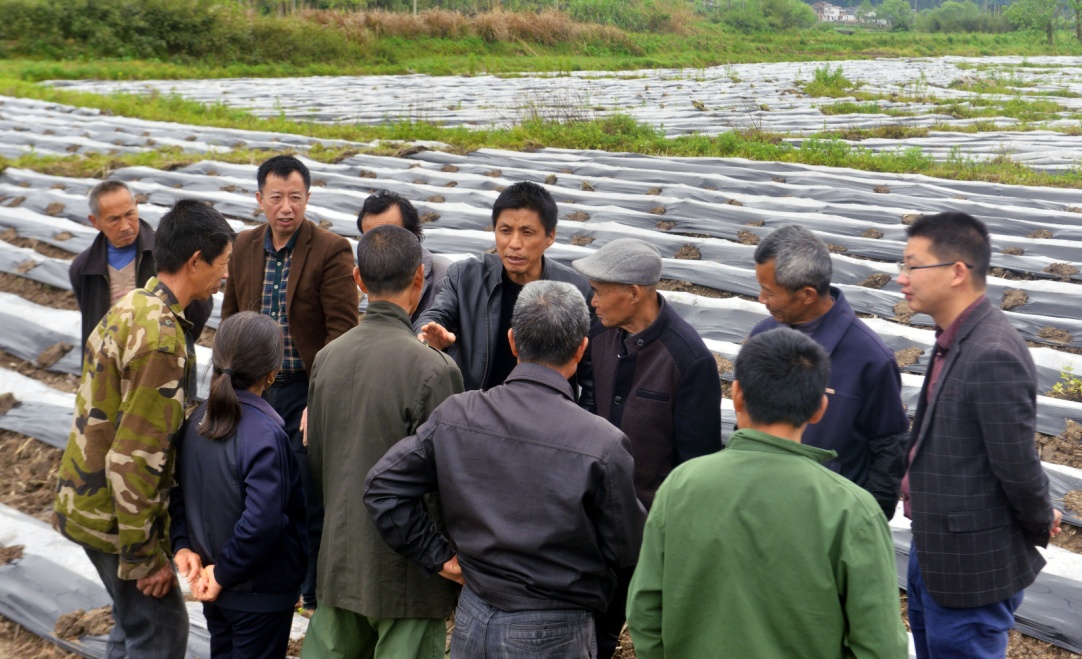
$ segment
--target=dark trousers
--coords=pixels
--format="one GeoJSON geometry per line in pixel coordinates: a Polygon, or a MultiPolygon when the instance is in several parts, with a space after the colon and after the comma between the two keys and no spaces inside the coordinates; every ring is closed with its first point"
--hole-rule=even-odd
{"type": "Polygon", "coordinates": [[[120,579],[118,575],[119,555],[83,548],[97,571],[112,600],[112,613],[115,624],[107,640],[106,659],[139,659],[152,657],[156,659],[182,659],[186,656],[189,625],[187,612],[179,586],[173,587],[162,599],[144,595],[137,586],[137,581],[120,579]]]}
{"type": "Polygon", "coordinates": [[[223,608],[214,603],[204,603],[203,610],[210,636],[211,650],[211,659],[282,659],[286,657],[293,614],[293,609],[277,612],[265,612],[255,613],[223,608]]]}
{"type": "Polygon", "coordinates": [[[1019,592],[1006,600],[978,607],[952,608],[939,605],[926,590],[921,573],[915,545],[910,548],[910,558],[907,576],[907,598],[908,614],[918,659],[1002,659],[1006,654],[1009,630],[1015,626],[1014,612],[1023,600],[1024,592],[1019,592]]]}
{"type": "Polygon", "coordinates": [[[629,586],[635,567],[616,569],[617,585],[611,601],[606,612],[595,616],[595,625],[597,645],[597,659],[611,659],[619,642],[619,637],[625,622],[625,612],[629,586]]]}
{"type": "Polygon", "coordinates": [[[289,437],[291,446],[300,467],[302,486],[306,507],[306,524],[309,542],[308,565],[306,576],[301,585],[301,592],[305,605],[310,607],[315,605],[316,568],[323,526],[324,512],[321,494],[316,488],[313,482],[307,448],[303,444],[300,422],[303,412],[307,406],[308,384],[306,377],[301,376],[297,379],[276,384],[266,390],[265,397],[277,413],[281,416],[285,423],[285,430],[289,437]]]}

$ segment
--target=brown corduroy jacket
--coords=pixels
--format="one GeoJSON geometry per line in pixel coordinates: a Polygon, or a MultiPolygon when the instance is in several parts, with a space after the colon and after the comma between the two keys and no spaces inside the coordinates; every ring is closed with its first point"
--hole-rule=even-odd
{"type": "MultiPolygon", "coordinates": [[[[287,289],[287,310],[290,333],[306,369],[310,373],[317,352],[334,339],[357,325],[359,293],[352,276],[354,259],[347,239],[320,228],[307,219],[297,229],[298,233],[291,260],[287,289]]],[[[221,315],[223,319],[239,311],[260,311],[263,289],[265,261],[265,240],[269,225],[265,225],[242,232],[237,236],[229,266],[229,277],[224,296],[221,315]]]]}

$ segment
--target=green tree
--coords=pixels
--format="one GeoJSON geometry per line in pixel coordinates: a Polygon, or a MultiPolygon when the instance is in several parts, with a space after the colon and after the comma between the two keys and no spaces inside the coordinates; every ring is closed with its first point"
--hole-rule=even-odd
{"type": "Polygon", "coordinates": [[[1066,0],[1066,3],[1074,14],[1075,22],[1076,39],[1082,44],[1082,0],[1066,0]]]}
{"type": "Polygon", "coordinates": [[[1026,29],[1041,30],[1046,33],[1048,45],[1053,45],[1054,37],[1054,21],[1059,5],[1059,0],[1018,0],[1006,8],[1005,13],[1008,20],[1015,26],[1026,29]]]}
{"type": "Polygon", "coordinates": [[[907,0],[885,0],[876,10],[877,18],[885,19],[891,27],[891,31],[908,31],[912,29],[914,25],[914,14],[907,0]]]}

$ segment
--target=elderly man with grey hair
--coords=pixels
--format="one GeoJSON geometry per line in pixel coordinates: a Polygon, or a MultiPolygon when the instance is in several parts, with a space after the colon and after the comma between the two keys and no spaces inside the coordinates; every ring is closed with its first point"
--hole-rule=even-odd
{"type": "MultiPolygon", "coordinates": [[[[89,247],[74,258],[69,268],[69,276],[81,316],[81,340],[83,345],[112,305],[134,289],[144,287],[147,281],[156,275],[157,270],[153,254],[155,230],[139,217],[136,201],[127,183],[114,179],[107,179],[96,184],[88,194],[89,223],[100,232],[89,247]]],[[[193,323],[189,331],[193,341],[197,340],[211,313],[213,302],[208,300],[193,300],[184,310],[185,319],[193,323]]]]}
{"type": "Polygon", "coordinates": [[[587,347],[588,312],[581,294],[572,284],[541,280],[525,285],[515,304],[508,337],[518,362],[504,383],[485,391],[471,391],[448,398],[417,431],[394,446],[367,474],[364,501],[385,541],[428,573],[463,582],[451,645],[451,658],[486,656],[596,657],[593,615],[606,610],[616,584],[614,571],[635,564],[646,514],[635,494],[629,439],[617,428],[576,405],[569,381],[587,347]],[[426,511],[421,497],[439,491],[447,534],[442,534],[426,511]]]}
{"type": "MultiPolygon", "coordinates": [[[[663,260],[656,249],[644,241],[629,238],[610,241],[590,256],[573,262],[573,268],[589,280],[597,319],[591,332],[589,352],[594,378],[594,399],[581,398],[580,403],[628,434],[635,463],[636,494],[649,510],[660,484],[675,467],[688,460],[721,450],[720,381],[715,360],[697,332],[668,305],[657,291],[663,260]]],[[[598,657],[609,659],[614,653],[624,621],[624,603],[633,568],[618,572],[618,587],[609,610],[597,619],[598,657]]]]}
{"type": "Polygon", "coordinates": [[[756,275],[760,286],[759,300],[771,315],[753,327],[749,337],[783,326],[789,326],[809,336],[822,346],[831,357],[831,373],[829,381],[829,406],[822,420],[808,427],[803,438],[804,444],[836,451],[837,457],[826,463],[828,467],[870,492],[879,504],[888,520],[893,517],[899,498],[905,440],[909,425],[900,395],[900,373],[894,354],[875,333],[857,317],[839,289],[831,286],[832,267],[829,252],[820,240],[804,227],[790,225],[772,232],[759,243],[754,255],[756,275]]]}

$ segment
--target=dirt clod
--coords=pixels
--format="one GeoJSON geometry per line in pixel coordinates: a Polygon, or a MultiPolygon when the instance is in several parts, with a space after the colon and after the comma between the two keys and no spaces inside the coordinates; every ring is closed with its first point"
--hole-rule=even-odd
{"type": "Polygon", "coordinates": [[[446,200],[444,196],[440,195],[432,195],[426,199],[427,202],[432,203],[444,203],[446,200]]]}
{"type": "Polygon", "coordinates": [[[1027,237],[1031,239],[1050,239],[1054,236],[1051,231],[1047,229],[1036,229],[1030,233],[1027,237]]]}
{"type": "Polygon", "coordinates": [[[545,178],[544,183],[547,185],[554,185],[558,182],[558,177],[554,174],[550,174],[545,178]]]}
{"type": "Polygon", "coordinates": [[[37,366],[41,368],[48,368],[64,357],[74,347],[70,344],[65,342],[58,342],[43,350],[36,359],[37,366]]]}
{"type": "Polygon", "coordinates": [[[440,214],[431,211],[427,211],[420,214],[419,218],[421,222],[426,224],[431,223],[437,221],[441,217],[440,214]]]}
{"type": "Polygon", "coordinates": [[[1002,253],[1006,255],[1016,255],[1020,256],[1024,254],[1024,249],[1014,246],[1016,247],[1008,247],[1002,250],[1002,253]]]}
{"type": "Polygon", "coordinates": [[[459,171],[459,169],[456,165],[448,164],[441,167],[440,171],[450,173],[455,173],[459,171]]]}
{"type": "Polygon", "coordinates": [[[66,207],[64,203],[58,202],[52,202],[46,207],[45,213],[50,216],[57,216],[61,214],[66,207]]]}
{"type": "Polygon", "coordinates": [[[1043,271],[1047,273],[1056,275],[1065,281],[1070,279],[1074,275],[1079,273],[1079,270],[1074,266],[1069,263],[1053,263],[1045,268],[1043,271]]]}
{"type": "Polygon", "coordinates": [[[595,192],[596,190],[595,186],[584,179],[581,183],[580,188],[582,191],[595,192]]]}
{"type": "Polygon", "coordinates": [[[444,186],[444,187],[451,188],[457,187],[458,183],[457,181],[448,181],[444,186]]]}
{"type": "Polygon", "coordinates": [[[696,260],[701,260],[701,254],[698,248],[690,244],[685,244],[675,255],[675,259],[696,260]]]}
{"type": "Polygon", "coordinates": [[[485,173],[485,175],[490,177],[497,178],[502,176],[502,170],[498,169],[492,169],[485,173]]]}
{"type": "Polygon", "coordinates": [[[8,546],[0,545],[0,565],[4,565],[15,562],[21,559],[23,555],[24,545],[16,545],[8,546]]]}
{"type": "Polygon", "coordinates": [[[895,352],[896,361],[899,368],[903,368],[918,362],[925,350],[917,346],[912,346],[895,352]]]}
{"type": "Polygon", "coordinates": [[[652,196],[660,195],[663,189],[659,187],[654,187],[649,189],[645,195],[652,196]]]}
{"type": "Polygon", "coordinates": [[[591,236],[583,234],[575,234],[569,239],[569,243],[576,246],[584,246],[593,243],[595,239],[591,236]]]}
{"type": "Polygon", "coordinates": [[[914,223],[918,219],[924,215],[921,214],[904,214],[901,219],[901,223],[904,225],[910,225],[914,223]]]}
{"type": "Polygon", "coordinates": [[[656,215],[663,215],[666,213],[666,209],[662,206],[658,206],[649,210],[649,213],[656,215]]]}
{"type": "Polygon", "coordinates": [[[1045,326],[1038,331],[1037,336],[1050,342],[1067,344],[1072,342],[1073,338],[1067,331],[1049,326],[1045,326]]]}
{"type": "Polygon", "coordinates": [[[907,301],[903,299],[894,305],[892,309],[895,314],[895,318],[898,322],[908,324],[910,320],[915,313],[910,308],[907,301]]]}
{"type": "Polygon", "coordinates": [[[829,243],[827,245],[829,252],[834,253],[846,253],[848,250],[847,246],[829,243]]]}
{"type": "Polygon", "coordinates": [[[672,221],[666,220],[662,220],[654,224],[656,228],[662,231],[668,231],[675,227],[676,223],[672,221]]]}
{"type": "Polygon", "coordinates": [[[724,202],[728,205],[739,206],[743,206],[743,203],[735,199],[728,199],[724,202]]]}
{"type": "Polygon", "coordinates": [[[761,219],[757,219],[759,220],[754,220],[746,222],[743,226],[757,227],[761,227],[765,225],[765,220],[761,219]]]}
{"type": "Polygon", "coordinates": [[[361,178],[375,179],[378,176],[373,172],[363,169],[359,171],[358,176],[361,178]]]}
{"type": "Polygon", "coordinates": [[[570,213],[566,218],[571,221],[582,222],[589,220],[590,216],[586,211],[577,210],[570,213]]]}
{"type": "Polygon", "coordinates": [[[324,229],[330,230],[333,226],[333,223],[328,220],[320,220],[319,222],[319,226],[324,229]]]}
{"type": "Polygon", "coordinates": [[[75,639],[84,636],[99,636],[108,634],[112,629],[114,625],[110,605],[88,611],[81,609],[60,616],[53,630],[60,638],[75,639]]]}
{"type": "Polygon", "coordinates": [[[739,230],[737,236],[737,241],[742,244],[749,245],[757,245],[759,242],[759,237],[755,234],[746,230],[739,230]]]}
{"type": "Polygon", "coordinates": [[[776,183],[786,183],[786,178],[780,176],[772,175],[771,180],[776,183]]]}
{"type": "Polygon", "coordinates": [[[1064,506],[1076,516],[1082,516],[1082,490],[1073,490],[1065,494],[1063,498],[1064,506]]]}
{"type": "Polygon", "coordinates": [[[868,228],[861,233],[859,237],[866,238],[877,239],[882,238],[884,234],[880,231],[873,228],[868,228]]]}
{"type": "Polygon", "coordinates": [[[1001,309],[1006,310],[1010,310],[1024,305],[1029,302],[1028,296],[1024,291],[1017,289],[1005,289],[1000,305],[1001,309]]]}
{"type": "Polygon", "coordinates": [[[860,286],[875,289],[880,289],[885,285],[891,281],[891,276],[885,273],[877,272],[871,274],[858,284],[860,286]]]}
{"type": "Polygon", "coordinates": [[[6,392],[0,395],[0,417],[18,405],[19,401],[15,398],[13,394],[9,392],[6,392]]]}
{"type": "Polygon", "coordinates": [[[891,191],[890,187],[884,184],[880,184],[873,187],[873,191],[876,193],[885,194],[892,192],[891,191]]]}

